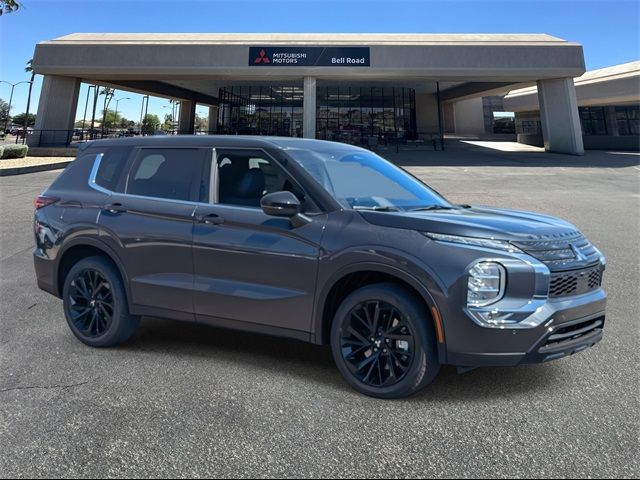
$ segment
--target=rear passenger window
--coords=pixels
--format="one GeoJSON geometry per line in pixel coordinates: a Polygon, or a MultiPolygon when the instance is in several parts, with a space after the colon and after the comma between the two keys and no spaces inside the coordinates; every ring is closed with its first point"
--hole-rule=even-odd
{"type": "Polygon", "coordinates": [[[118,184],[122,178],[130,152],[130,148],[126,147],[117,147],[115,148],[109,148],[103,155],[95,179],[96,184],[106,189],[113,191],[117,191],[118,184]]]}
{"type": "Polygon", "coordinates": [[[126,193],[136,195],[177,200],[208,202],[209,192],[210,161],[211,151],[200,149],[174,148],[176,149],[142,149],[137,155],[129,176],[126,193]]]}

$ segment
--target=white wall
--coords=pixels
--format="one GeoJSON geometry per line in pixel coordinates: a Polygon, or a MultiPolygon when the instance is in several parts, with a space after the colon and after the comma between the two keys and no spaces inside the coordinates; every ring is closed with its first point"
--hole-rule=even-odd
{"type": "Polygon", "coordinates": [[[485,133],[483,107],[483,101],[481,97],[455,102],[454,105],[455,132],[456,134],[477,135],[485,133]]]}

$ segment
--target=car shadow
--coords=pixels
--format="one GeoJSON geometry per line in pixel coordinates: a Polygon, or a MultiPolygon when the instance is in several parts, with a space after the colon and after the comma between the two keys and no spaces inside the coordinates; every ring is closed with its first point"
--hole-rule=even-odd
{"type": "MultiPolygon", "coordinates": [[[[191,323],[144,317],[138,331],[130,341],[119,349],[138,352],[202,357],[228,362],[240,363],[249,367],[278,372],[282,371],[338,390],[355,393],[343,379],[335,366],[329,347],[310,344],[300,341],[245,332],[241,332],[191,323]]],[[[448,402],[452,400],[471,401],[479,399],[504,398],[534,391],[539,393],[556,389],[563,384],[562,368],[556,364],[546,364],[508,368],[481,368],[459,375],[455,367],[444,366],[432,384],[414,396],[404,401],[430,403],[448,402]]]]}

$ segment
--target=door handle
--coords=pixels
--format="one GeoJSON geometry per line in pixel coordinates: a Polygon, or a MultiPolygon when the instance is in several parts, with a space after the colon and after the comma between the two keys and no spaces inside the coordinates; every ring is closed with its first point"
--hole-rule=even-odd
{"type": "Polygon", "coordinates": [[[127,210],[122,204],[118,203],[113,203],[105,206],[104,209],[111,213],[115,214],[118,213],[123,213],[127,211],[127,210]]]}
{"type": "Polygon", "coordinates": [[[208,224],[213,225],[218,225],[224,223],[224,219],[218,215],[214,213],[209,214],[205,215],[200,215],[196,216],[196,220],[200,223],[208,224]]]}

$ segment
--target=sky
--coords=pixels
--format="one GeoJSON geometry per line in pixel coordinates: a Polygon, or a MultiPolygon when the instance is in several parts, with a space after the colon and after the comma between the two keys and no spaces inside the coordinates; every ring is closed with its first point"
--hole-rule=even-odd
{"type": "MultiPolygon", "coordinates": [[[[438,1],[422,0],[287,0],[283,1],[255,0],[153,0],[126,1],[110,0],[20,0],[24,7],[16,12],[0,16],[0,80],[14,83],[30,79],[23,66],[33,55],[35,43],[76,32],[239,32],[388,33],[544,33],[583,44],[587,71],[640,59],[640,1],[612,0],[509,0],[505,1],[457,0],[438,1]]],[[[136,120],[140,117],[141,96],[119,91],[115,98],[131,98],[119,101],[119,110],[125,117],[136,120]]],[[[15,115],[25,110],[28,84],[15,86],[11,113],[15,115]]],[[[148,113],[156,113],[162,120],[170,108],[166,99],[151,99],[148,113]]],[[[36,111],[42,80],[38,75],[34,85],[31,112],[36,111]]],[[[87,89],[85,85],[81,90],[77,118],[82,118],[87,89]]],[[[0,98],[8,102],[11,86],[0,82],[0,98]]],[[[196,111],[204,117],[208,114],[203,106],[196,111]]]]}

